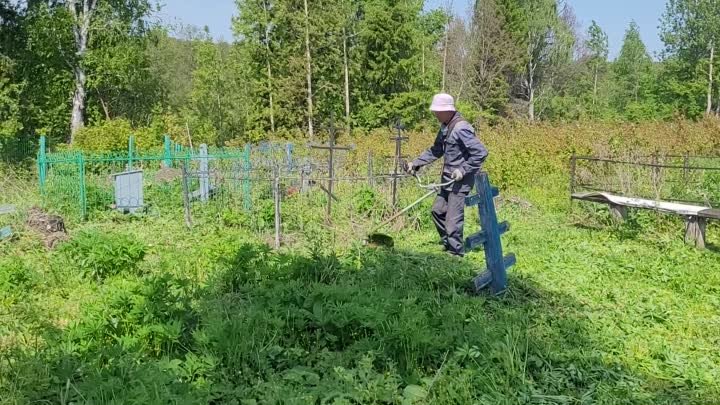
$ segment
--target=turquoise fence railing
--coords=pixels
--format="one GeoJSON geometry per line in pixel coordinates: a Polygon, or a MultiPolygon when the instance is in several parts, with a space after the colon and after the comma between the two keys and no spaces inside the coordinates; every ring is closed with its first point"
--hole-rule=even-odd
{"type": "Polygon", "coordinates": [[[38,174],[40,189],[41,193],[44,193],[46,180],[47,176],[47,158],[46,154],[47,150],[46,145],[46,137],[41,135],[39,143],[39,147],[37,159],[38,169],[38,174]]]}

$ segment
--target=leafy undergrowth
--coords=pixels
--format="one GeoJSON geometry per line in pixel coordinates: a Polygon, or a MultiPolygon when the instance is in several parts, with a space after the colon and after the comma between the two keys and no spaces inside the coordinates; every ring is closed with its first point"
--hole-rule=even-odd
{"type": "MultiPolygon", "coordinates": [[[[499,212],[513,227],[503,238],[506,251],[517,253],[518,263],[511,271],[510,290],[501,298],[470,295],[469,279],[484,266],[481,252],[460,261],[443,256],[428,225],[397,235],[395,250],[377,250],[343,242],[332,246],[330,235],[312,232],[304,249],[272,251],[236,227],[201,225],[189,233],[178,223],[161,217],[88,224],[57,252],[46,252],[28,234],[0,250],[0,403],[121,404],[459,404],[712,404],[720,397],[720,332],[720,259],[715,251],[697,251],[681,244],[681,223],[640,213],[626,226],[614,228],[600,222],[588,207],[577,207],[569,218],[561,202],[540,199],[532,188],[524,194],[535,206],[529,207],[507,202],[499,212]]],[[[717,227],[708,231],[716,239],[717,227]]]]}

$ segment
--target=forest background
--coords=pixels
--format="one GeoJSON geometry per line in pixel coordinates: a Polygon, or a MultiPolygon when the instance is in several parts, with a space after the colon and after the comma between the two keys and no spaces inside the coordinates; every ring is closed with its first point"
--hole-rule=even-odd
{"type": "Polygon", "coordinates": [[[428,125],[427,103],[434,92],[445,91],[455,95],[462,112],[476,124],[493,126],[505,121],[556,122],[592,121],[631,122],[695,119],[720,114],[720,89],[716,47],[720,42],[720,3],[712,0],[669,0],[660,22],[660,35],[665,47],[654,60],[641,39],[638,24],[629,24],[618,56],[610,61],[608,35],[594,20],[586,28],[580,25],[571,6],[563,0],[477,0],[468,15],[453,15],[448,7],[428,11],[424,0],[238,0],[232,23],[234,39],[231,43],[213,40],[208,29],[162,22],[162,5],[150,0],[82,0],[22,1],[0,0],[0,146],[46,134],[51,145],[68,144],[86,149],[107,150],[126,148],[128,135],[133,132],[141,146],[159,144],[164,133],[185,144],[188,138],[220,146],[275,138],[314,138],[333,118],[337,126],[358,137],[401,119],[407,127],[417,129],[428,125]]]}

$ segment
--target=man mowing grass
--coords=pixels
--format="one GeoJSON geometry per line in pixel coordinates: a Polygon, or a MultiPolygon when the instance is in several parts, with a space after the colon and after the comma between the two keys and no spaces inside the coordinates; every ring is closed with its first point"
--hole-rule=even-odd
{"type": "Polygon", "coordinates": [[[444,156],[444,160],[441,183],[454,182],[440,189],[432,208],[432,217],[446,251],[461,258],[464,254],[464,239],[463,235],[465,198],[473,188],[475,174],[480,171],[483,163],[488,155],[488,151],[476,136],[473,128],[456,110],[453,97],[447,94],[436,94],[433,99],[430,109],[441,124],[440,129],[432,146],[414,161],[406,163],[405,170],[411,174],[415,174],[420,168],[429,164],[444,156]]]}

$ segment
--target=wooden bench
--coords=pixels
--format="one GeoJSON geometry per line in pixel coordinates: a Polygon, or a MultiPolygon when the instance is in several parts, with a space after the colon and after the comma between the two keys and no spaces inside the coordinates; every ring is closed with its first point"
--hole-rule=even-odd
{"type": "Polygon", "coordinates": [[[575,200],[579,200],[605,204],[609,206],[610,212],[613,219],[619,222],[626,219],[628,208],[648,209],[669,214],[682,215],[685,219],[685,242],[695,246],[700,249],[705,249],[705,243],[707,220],[720,220],[720,209],[714,209],[709,207],[669,202],[627,197],[601,192],[589,192],[585,193],[575,193],[570,197],[575,200]]]}

